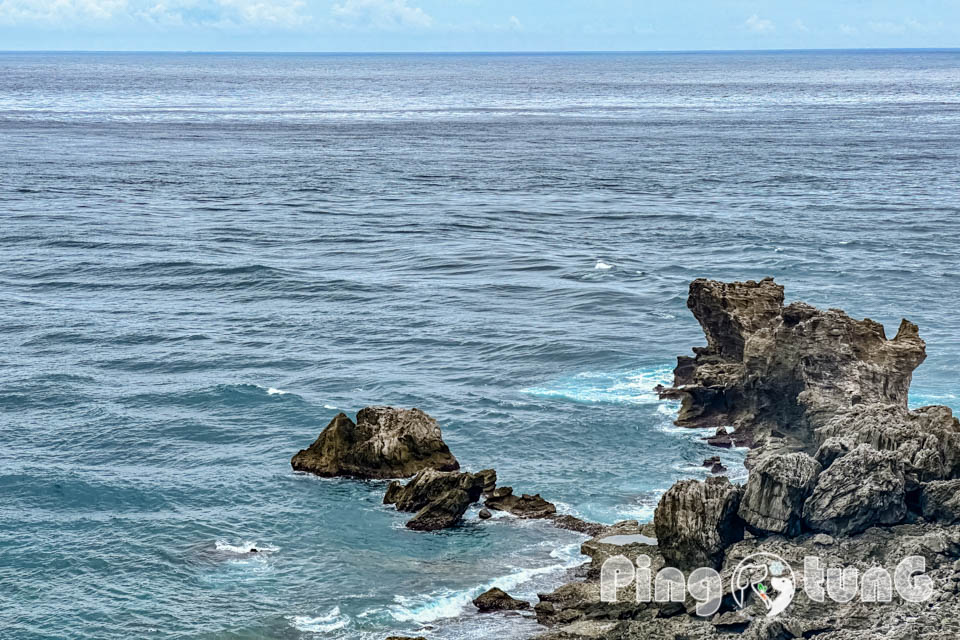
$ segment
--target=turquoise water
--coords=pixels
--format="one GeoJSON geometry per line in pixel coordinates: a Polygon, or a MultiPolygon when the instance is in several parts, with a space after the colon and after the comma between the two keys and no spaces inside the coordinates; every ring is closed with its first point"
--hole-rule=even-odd
{"type": "MultiPolygon", "coordinates": [[[[529,618],[471,614],[470,598],[493,584],[527,599],[559,583],[579,558],[580,535],[506,517],[480,523],[474,509],[460,528],[434,534],[407,531],[404,516],[380,505],[385,483],[321,479],[292,473],[288,461],[338,413],[377,403],[420,407],[440,420],[447,441],[466,469],[497,468],[501,483],[546,496],[564,512],[603,522],[650,517],[659,494],[679,477],[704,475],[700,462],[714,453],[695,432],[671,426],[674,404],[659,402],[650,390],[703,335],[685,307],[687,283],[697,276],[738,279],[775,275],[792,298],[871,317],[894,330],[903,314],[920,325],[930,356],[915,374],[913,403],[957,403],[958,167],[960,152],[960,53],[956,52],[827,52],[823,53],[482,56],[366,56],[74,54],[0,54],[0,470],[0,629],[11,638],[370,638],[417,631],[432,639],[524,637],[536,628],[529,618]]],[[[743,452],[719,452],[733,472],[743,452]]]]}

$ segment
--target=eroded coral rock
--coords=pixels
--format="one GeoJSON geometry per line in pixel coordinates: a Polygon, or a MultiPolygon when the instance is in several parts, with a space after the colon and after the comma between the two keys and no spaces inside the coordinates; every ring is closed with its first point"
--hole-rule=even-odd
{"type": "Polygon", "coordinates": [[[742,494],[741,488],[734,485],[725,477],[712,477],[705,481],[687,480],[676,483],[663,495],[655,511],[654,524],[660,551],[670,564],[680,569],[690,569],[700,567],[718,567],[722,561],[724,548],[743,537],[743,523],[737,516],[742,494]]]}
{"type": "Polygon", "coordinates": [[[773,455],[764,459],[751,470],[739,508],[738,513],[750,529],[758,532],[794,535],[800,534],[804,502],[813,490],[821,470],[821,465],[806,453],[793,453],[782,455],[773,455]]]}
{"type": "Polygon", "coordinates": [[[432,469],[426,469],[419,472],[405,485],[397,481],[391,482],[383,499],[384,504],[394,504],[399,511],[418,512],[407,524],[408,528],[419,530],[435,530],[453,526],[459,522],[469,505],[478,501],[489,478],[489,472],[468,473],[464,472],[443,472],[432,469]]]}
{"type": "Polygon", "coordinates": [[[820,475],[812,494],[806,501],[803,510],[804,523],[812,530],[833,535],[847,535],[864,530],[874,525],[891,525],[901,522],[906,515],[906,485],[902,462],[895,453],[878,451],[867,445],[861,445],[841,458],[820,475]]]}
{"type": "Polygon", "coordinates": [[[323,431],[313,444],[293,456],[291,463],[294,470],[308,472],[327,477],[342,476],[361,478],[386,478],[409,477],[423,469],[431,468],[445,471],[458,470],[459,464],[444,442],[437,421],[419,409],[405,409],[377,406],[365,408],[358,412],[356,423],[343,413],[338,414],[323,431]]]}

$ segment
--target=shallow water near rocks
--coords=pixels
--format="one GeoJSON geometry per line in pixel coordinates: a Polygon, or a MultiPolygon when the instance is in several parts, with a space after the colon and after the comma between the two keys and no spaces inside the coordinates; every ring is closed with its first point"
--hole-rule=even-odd
{"type": "Polygon", "coordinates": [[[402,527],[408,517],[380,504],[387,483],[324,479],[292,473],[288,458],[311,442],[336,413],[378,403],[420,407],[440,420],[446,441],[467,470],[496,467],[501,483],[555,501],[560,511],[603,522],[650,518],[660,493],[679,477],[706,477],[703,459],[717,454],[736,479],[744,452],[711,449],[698,432],[672,426],[675,405],[658,401],[651,388],[668,380],[675,358],[704,340],[684,303],[692,278],[745,279],[775,275],[789,297],[882,321],[892,334],[903,315],[919,324],[930,355],[915,375],[912,403],[959,406],[956,386],[960,151],[960,52],[825,52],[821,53],[480,56],[338,56],[139,54],[0,54],[0,249],[0,627],[15,638],[127,638],[377,638],[396,632],[439,638],[523,638],[537,629],[529,616],[475,615],[469,600],[493,585],[532,601],[580,562],[580,535],[500,514],[482,523],[473,508],[460,528],[426,535],[402,527]]]}

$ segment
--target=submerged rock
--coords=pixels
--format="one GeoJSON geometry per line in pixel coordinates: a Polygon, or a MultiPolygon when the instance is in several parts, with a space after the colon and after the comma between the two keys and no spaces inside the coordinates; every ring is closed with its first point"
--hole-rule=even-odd
{"type": "Polygon", "coordinates": [[[342,476],[361,478],[385,478],[408,477],[426,468],[450,471],[458,469],[459,464],[442,439],[440,428],[434,419],[419,409],[405,409],[377,406],[364,408],[358,412],[356,424],[343,413],[338,414],[323,431],[313,444],[293,456],[291,463],[294,470],[308,472],[327,477],[342,476]]]}
{"type": "Polygon", "coordinates": [[[510,595],[498,588],[492,588],[475,598],[472,602],[480,612],[504,611],[513,610],[525,610],[530,609],[530,603],[525,601],[513,598],[510,595]]]}
{"type": "Polygon", "coordinates": [[[741,489],[733,484],[725,477],[712,477],[705,481],[687,480],[676,483],[663,495],[655,511],[654,524],[660,551],[670,565],[680,569],[703,567],[718,567],[722,561],[724,548],[743,537],[743,522],[736,516],[741,500],[741,489]]]}

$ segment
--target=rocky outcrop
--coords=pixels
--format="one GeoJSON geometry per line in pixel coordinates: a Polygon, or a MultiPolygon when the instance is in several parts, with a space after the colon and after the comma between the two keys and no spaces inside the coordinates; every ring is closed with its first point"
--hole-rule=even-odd
{"type": "Polygon", "coordinates": [[[377,406],[365,408],[358,412],[356,423],[343,413],[338,414],[323,431],[313,444],[293,456],[291,463],[294,470],[308,472],[325,477],[342,476],[360,478],[386,478],[409,477],[421,470],[430,468],[445,471],[459,469],[458,462],[442,439],[440,428],[434,419],[419,409],[401,409],[377,406]]]}
{"type": "Polygon", "coordinates": [[[469,505],[478,501],[482,495],[483,489],[490,482],[491,472],[494,479],[495,472],[488,470],[476,473],[454,472],[443,472],[432,469],[426,469],[419,472],[405,485],[397,481],[391,482],[383,499],[384,504],[394,504],[399,511],[418,512],[405,526],[417,530],[435,530],[453,526],[459,522],[469,505]]]}
{"type": "Polygon", "coordinates": [[[751,470],[737,514],[753,532],[760,533],[773,533],[796,535],[800,533],[804,503],[814,487],[821,470],[821,465],[804,452],[769,456],[751,470]]]}
{"type": "Polygon", "coordinates": [[[909,487],[915,487],[920,483],[960,476],[960,424],[949,408],[941,406],[929,406],[910,411],[896,405],[884,404],[854,406],[833,416],[817,429],[815,441],[823,452],[817,455],[826,459],[832,450],[851,449],[860,444],[866,444],[877,450],[894,452],[903,465],[909,487]]]}
{"type": "Polygon", "coordinates": [[[724,548],[743,537],[743,522],[736,516],[741,500],[741,489],[733,484],[725,477],[713,477],[705,481],[689,480],[679,482],[669,489],[661,499],[655,511],[654,524],[660,551],[671,566],[683,569],[702,567],[718,567],[722,561],[724,548]]]}
{"type": "Polygon", "coordinates": [[[501,589],[494,587],[483,593],[472,601],[475,607],[482,613],[498,611],[526,610],[530,608],[530,603],[522,600],[515,599],[501,589]]]}
{"type": "Polygon", "coordinates": [[[484,505],[490,509],[508,512],[518,517],[531,519],[536,518],[544,518],[552,516],[557,513],[555,505],[545,500],[538,494],[533,495],[525,494],[518,496],[514,495],[511,486],[497,487],[490,496],[485,500],[484,505]]]}
{"type": "Polygon", "coordinates": [[[907,394],[913,370],[925,359],[925,349],[916,326],[904,319],[895,338],[887,340],[882,325],[871,320],[854,320],[838,309],[820,310],[800,302],[783,306],[783,288],[771,280],[725,283],[701,279],[691,282],[688,306],[704,330],[708,346],[694,349],[695,358],[681,357],[675,372],[674,388],[662,390],[662,394],[683,398],[678,424],[693,426],[733,426],[755,432],[757,439],[777,430],[808,440],[810,431],[841,411],[857,405],[874,403],[893,404],[906,410],[907,394]]]}
{"type": "Polygon", "coordinates": [[[407,522],[405,526],[410,529],[422,531],[433,531],[452,527],[459,523],[465,511],[474,500],[470,494],[460,489],[453,489],[442,494],[419,510],[412,519],[407,522]]]}
{"type": "Polygon", "coordinates": [[[926,484],[921,490],[920,505],[922,515],[929,520],[953,524],[960,523],[960,479],[945,481],[937,481],[926,484]]]}
{"type": "MultiPolygon", "coordinates": [[[[698,280],[691,284],[688,305],[704,330],[707,346],[694,349],[695,357],[679,356],[672,387],[659,390],[662,396],[683,400],[677,424],[717,429],[707,440],[716,447],[747,446],[750,475],[744,487],[733,486],[724,478],[679,481],[663,495],[654,516],[655,540],[643,538],[640,525],[619,525],[631,533],[615,537],[603,532],[581,548],[592,559],[579,581],[540,596],[536,618],[551,629],[542,639],[596,638],[604,640],[703,639],[740,635],[746,640],[780,640],[815,637],[819,640],[906,640],[918,637],[960,636],[960,423],[946,407],[907,408],[907,396],[912,373],[926,355],[917,326],[903,319],[895,337],[888,340],[882,326],[871,320],[854,320],[838,309],[820,310],[800,302],[784,305],[783,288],[767,278],[759,282],[726,283],[698,280]],[[599,568],[605,559],[622,554],[632,561],[641,553],[651,561],[652,574],[665,565],[688,571],[701,566],[716,567],[725,586],[718,613],[710,619],[695,617],[693,603],[636,603],[628,586],[616,602],[599,602],[599,568]],[[817,556],[825,567],[855,568],[862,574],[879,566],[891,571],[907,556],[922,556],[936,592],[924,602],[812,599],[803,589],[804,558],[817,556]],[[797,592],[786,612],[770,620],[759,598],[748,594],[742,609],[733,600],[729,581],[737,566],[759,554],[774,554],[793,566],[797,592]]],[[[720,461],[706,459],[709,468],[720,461]]]]}
{"type": "Polygon", "coordinates": [[[894,453],[875,450],[868,445],[860,445],[821,474],[812,493],[805,503],[803,509],[803,522],[812,530],[835,535],[847,535],[861,531],[875,525],[889,525],[901,522],[907,513],[906,502],[905,479],[900,460],[894,453]]]}
{"type": "Polygon", "coordinates": [[[405,484],[395,480],[391,482],[383,499],[383,504],[394,504],[399,511],[415,512],[451,490],[461,490],[467,493],[473,503],[478,501],[488,480],[487,470],[476,473],[456,472],[443,472],[432,469],[426,469],[419,472],[405,484]]]}

